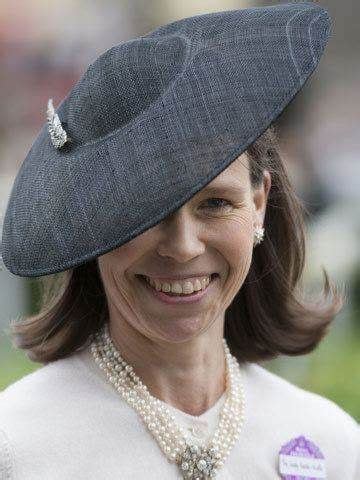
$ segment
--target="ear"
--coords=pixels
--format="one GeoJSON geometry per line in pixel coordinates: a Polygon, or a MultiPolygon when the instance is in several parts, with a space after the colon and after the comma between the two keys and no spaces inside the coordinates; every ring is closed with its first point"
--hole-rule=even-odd
{"type": "Polygon", "coordinates": [[[254,225],[263,226],[265,216],[267,201],[269,193],[271,186],[271,176],[268,170],[265,169],[263,172],[263,180],[260,186],[253,190],[254,217],[254,225]]]}

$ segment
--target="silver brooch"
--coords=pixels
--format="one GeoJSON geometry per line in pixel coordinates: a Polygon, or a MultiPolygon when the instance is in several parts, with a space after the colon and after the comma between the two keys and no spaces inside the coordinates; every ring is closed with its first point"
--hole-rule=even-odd
{"type": "Polygon", "coordinates": [[[187,444],[185,449],[181,456],[179,454],[177,461],[184,479],[195,480],[201,480],[215,477],[217,473],[217,469],[221,456],[217,447],[210,446],[208,447],[191,444],[187,444]]]}
{"type": "Polygon", "coordinates": [[[65,143],[70,142],[70,138],[62,126],[61,122],[58,115],[56,113],[54,108],[52,99],[50,98],[47,105],[47,111],[48,129],[53,145],[57,148],[61,148],[65,143]]]}

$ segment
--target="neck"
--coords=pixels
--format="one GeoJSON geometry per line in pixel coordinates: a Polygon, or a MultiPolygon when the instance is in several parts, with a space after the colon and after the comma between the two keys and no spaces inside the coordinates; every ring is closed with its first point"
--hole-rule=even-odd
{"type": "Polygon", "coordinates": [[[154,341],[141,334],[125,321],[118,318],[113,322],[110,315],[109,330],[113,343],[127,362],[132,365],[136,373],[147,387],[151,394],[170,405],[191,415],[199,416],[213,406],[225,391],[225,359],[223,347],[223,323],[217,321],[205,332],[197,337],[182,343],[174,343],[154,341]]]}

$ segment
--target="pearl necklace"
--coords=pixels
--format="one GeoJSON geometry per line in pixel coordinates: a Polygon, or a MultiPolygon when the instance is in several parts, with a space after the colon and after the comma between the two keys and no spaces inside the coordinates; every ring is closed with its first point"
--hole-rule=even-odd
{"type": "Polygon", "coordinates": [[[244,393],[241,378],[240,368],[236,358],[231,355],[225,339],[223,341],[226,364],[226,399],[221,411],[219,424],[211,440],[207,446],[200,446],[187,441],[184,429],[175,422],[175,417],[161,401],[150,394],[147,388],[136,374],[131,366],[123,359],[113,343],[109,333],[108,323],[105,323],[101,330],[95,334],[90,346],[91,351],[95,361],[102,370],[104,370],[108,379],[126,402],[137,411],[146,426],[157,442],[169,461],[174,462],[179,466],[183,479],[199,480],[203,479],[214,478],[239,436],[244,419],[244,393]]]}

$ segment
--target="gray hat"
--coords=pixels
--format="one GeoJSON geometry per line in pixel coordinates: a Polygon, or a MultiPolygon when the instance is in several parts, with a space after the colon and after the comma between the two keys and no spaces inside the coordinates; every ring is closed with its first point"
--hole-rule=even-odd
{"type": "Polygon", "coordinates": [[[15,179],[5,213],[2,237],[2,255],[5,266],[12,274],[29,277],[51,274],[77,266],[120,246],[152,227],[179,208],[227,167],[263,133],[298,93],[316,68],[330,35],[331,20],[327,11],[316,2],[293,3],[201,14],[172,22],[141,36],[112,47],[94,61],[55,111],[48,104],[48,117],[20,168],[15,179]]]}

